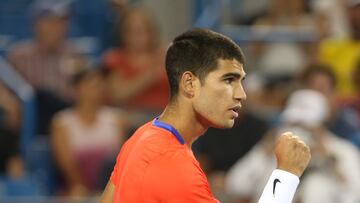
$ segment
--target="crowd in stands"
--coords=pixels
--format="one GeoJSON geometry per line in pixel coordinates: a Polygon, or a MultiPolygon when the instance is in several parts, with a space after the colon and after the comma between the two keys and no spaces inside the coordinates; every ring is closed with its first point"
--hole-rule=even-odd
{"type": "MultiPolygon", "coordinates": [[[[22,118],[22,100],[0,80],[0,203],[3,197],[34,196],[97,197],[104,188],[112,171],[116,157],[122,145],[138,126],[159,115],[169,99],[169,89],[165,71],[166,44],[163,40],[154,14],[138,1],[133,2],[124,0],[90,1],[89,6],[81,9],[82,0],[33,0],[24,12],[32,32],[27,38],[15,42],[9,46],[3,56],[10,65],[35,91],[35,107],[36,113],[34,142],[45,146],[48,160],[44,168],[46,179],[38,179],[29,168],[29,164],[20,149],[22,118]],[[96,50],[70,40],[69,33],[73,36],[87,35],[96,39],[96,50]]],[[[260,32],[275,31],[311,32],[314,37],[312,41],[290,40],[247,41],[240,44],[246,56],[245,70],[248,74],[244,84],[248,97],[239,116],[232,129],[210,129],[193,144],[195,155],[207,176],[216,197],[224,203],[247,203],[256,202],[267,179],[276,164],[272,150],[276,136],[285,131],[292,130],[311,146],[313,158],[301,181],[295,202],[300,203],[337,202],[360,203],[360,78],[360,0],[231,0],[228,18],[224,22],[239,26],[248,26],[260,32]]]]}

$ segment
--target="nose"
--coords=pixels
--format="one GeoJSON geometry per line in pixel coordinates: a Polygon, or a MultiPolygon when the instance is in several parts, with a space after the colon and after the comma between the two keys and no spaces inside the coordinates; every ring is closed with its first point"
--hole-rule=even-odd
{"type": "Polygon", "coordinates": [[[247,96],[243,87],[241,83],[236,89],[235,87],[234,95],[234,99],[239,100],[237,101],[242,101],[246,100],[247,96]]]}

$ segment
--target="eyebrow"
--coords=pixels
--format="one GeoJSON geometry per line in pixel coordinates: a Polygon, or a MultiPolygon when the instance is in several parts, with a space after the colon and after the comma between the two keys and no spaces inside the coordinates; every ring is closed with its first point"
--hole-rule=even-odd
{"type": "Polygon", "coordinates": [[[240,77],[243,81],[244,80],[246,76],[245,72],[244,74],[234,73],[236,72],[230,72],[232,73],[227,73],[222,76],[222,78],[233,77],[237,78],[235,79],[240,79],[240,77]]]}

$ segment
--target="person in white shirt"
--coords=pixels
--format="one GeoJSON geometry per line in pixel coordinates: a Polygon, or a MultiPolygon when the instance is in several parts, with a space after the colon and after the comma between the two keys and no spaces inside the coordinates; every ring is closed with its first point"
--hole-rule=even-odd
{"type": "Polygon", "coordinates": [[[359,199],[357,189],[360,188],[360,168],[359,151],[351,143],[332,134],[323,126],[329,114],[328,100],[321,93],[311,90],[298,90],[291,95],[287,105],[281,116],[281,125],[264,137],[262,141],[258,144],[243,158],[236,163],[230,170],[226,178],[226,189],[229,194],[240,201],[245,201],[256,202],[257,197],[261,194],[261,185],[265,184],[265,179],[276,165],[276,161],[275,157],[271,152],[274,142],[276,134],[286,131],[291,131],[298,135],[311,146],[312,160],[302,179],[296,199],[303,203],[312,203],[325,202],[329,203],[336,202],[356,203],[359,199]]]}

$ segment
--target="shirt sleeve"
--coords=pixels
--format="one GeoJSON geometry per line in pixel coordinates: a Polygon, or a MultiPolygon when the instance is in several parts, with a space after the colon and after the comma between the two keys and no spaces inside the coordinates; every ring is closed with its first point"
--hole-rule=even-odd
{"type": "Polygon", "coordinates": [[[297,187],[299,183],[299,178],[295,175],[291,173],[281,170],[277,169],[273,171],[273,172],[269,179],[259,200],[258,203],[291,203],[296,191],[297,187]]]}
{"type": "Polygon", "coordinates": [[[119,166],[119,164],[120,154],[118,154],[117,158],[116,163],[111,174],[110,179],[111,183],[114,183],[112,184],[117,185],[117,182],[119,174],[118,170],[119,166]]]}
{"type": "Polygon", "coordinates": [[[117,185],[120,174],[120,171],[121,163],[123,166],[124,162],[125,162],[123,153],[125,153],[124,150],[125,152],[124,148],[127,147],[127,142],[125,142],[121,148],[121,149],[117,156],[115,165],[112,172],[110,177],[110,181],[115,185],[117,185]],[[121,161],[122,160],[123,163],[122,164],[121,161]]]}

